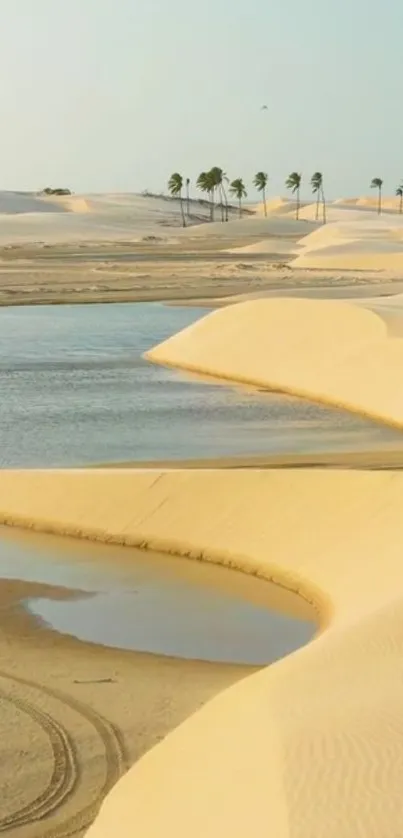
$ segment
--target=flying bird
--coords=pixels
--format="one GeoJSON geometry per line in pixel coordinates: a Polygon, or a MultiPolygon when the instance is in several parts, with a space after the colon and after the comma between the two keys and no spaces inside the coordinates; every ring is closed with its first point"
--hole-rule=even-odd
{"type": "Polygon", "coordinates": [[[267,105],[263,105],[261,108],[261,110],[268,110],[268,106],[267,105]]]}

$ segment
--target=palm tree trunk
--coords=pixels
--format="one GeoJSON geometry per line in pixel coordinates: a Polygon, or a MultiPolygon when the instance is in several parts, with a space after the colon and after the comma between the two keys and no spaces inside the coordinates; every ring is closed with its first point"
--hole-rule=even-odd
{"type": "Polygon", "coordinates": [[[189,218],[190,216],[190,201],[189,188],[189,184],[186,184],[186,196],[187,210],[187,214],[189,218]]]}
{"type": "Polygon", "coordinates": [[[226,191],[224,186],[222,183],[222,188],[224,197],[225,207],[225,220],[227,223],[229,219],[228,204],[228,200],[226,191]]]}
{"type": "Polygon", "coordinates": [[[379,187],[378,202],[378,214],[381,214],[382,208],[382,192],[381,187],[379,187]]]}
{"type": "Polygon", "coordinates": [[[401,215],[402,214],[403,208],[403,195],[401,196],[400,197],[400,207],[399,211],[401,215]]]}
{"type": "Polygon", "coordinates": [[[297,191],[297,197],[296,216],[296,220],[299,220],[300,201],[300,190],[298,186],[297,191]]]}
{"type": "Polygon", "coordinates": [[[223,197],[222,184],[219,184],[219,196],[220,200],[221,216],[221,220],[223,223],[225,219],[224,214],[224,204],[223,197]]]}
{"type": "Polygon", "coordinates": [[[239,200],[239,218],[242,218],[242,199],[240,195],[239,200]]]}
{"type": "Polygon", "coordinates": [[[327,222],[326,207],[326,203],[324,191],[323,186],[322,187],[322,199],[323,219],[323,224],[326,224],[327,222]]]}
{"type": "Polygon", "coordinates": [[[211,191],[210,195],[211,205],[211,221],[214,221],[215,216],[214,214],[215,208],[215,204],[214,187],[211,191]]]}
{"type": "Polygon", "coordinates": [[[263,188],[263,196],[264,210],[264,214],[266,218],[267,216],[267,208],[266,199],[265,188],[263,188]]]}
{"type": "Polygon", "coordinates": [[[317,192],[316,211],[316,219],[314,220],[318,221],[319,215],[319,210],[320,194],[320,190],[319,188],[317,192]]]}
{"type": "Polygon", "coordinates": [[[183,204],[182,192],[180,192],[179,196],[181,213],[182,219],[182,226],[185,227],[186,227],[186,222],[183,204]]]}

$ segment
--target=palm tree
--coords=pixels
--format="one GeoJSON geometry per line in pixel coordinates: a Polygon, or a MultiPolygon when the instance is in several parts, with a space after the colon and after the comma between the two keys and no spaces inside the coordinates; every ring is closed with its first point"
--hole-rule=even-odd
{"type": "Polygon", "coordinates": [[[316,213],[315,218],[318,222],[319,214],[319,206],[321,198],[323,183],[323,175],[319,172],[315,172],[311,179],[311,185],[313,194],[316,194],[316,213]]]}
{"type": "Polygon", "coordinates": [[[396,194],[400,199],[399,209],[399,213],[402,214],[403,210],[403,184],[402,182],[396,190],[396,194]]]}
{"type": "Polygon", "coordinates": [[[222,168],[216,166],[211,168],[208,174],[211,179],[211,181],[214,185],[214,189],[220,202],[221,212],[221,220],[224,221],[224,220],[228,221],[228,204],[226,192],[224,185],[224,183],[228,183],[228,179],[226,174],[222,168]]]}
{"type": "Polygon", "coordinates": [[[317,195],[316,206],[316,221],[319,217],[319,207],[321,201],[322,203],[322,212],[323,224],[326,224],[326,204],[324,192],[323,179],[323,175],[319,172],[315,172],[311,179],[312,193],[317,195]]]}
{"type": "Polygon", "coordinates": [[[183,227],[186,227],[186,223],[184,211],[183,206],[182,191],[183,187],[183,179],[182,175],[175,171],[171,176],[168,182],[168,188],[172,196],[177,197],[179,196],[181,213],[182,219],[182,223],[183,227]]]}
{"type": "Polygon", "coordinates": [[[377,188],[378,190],[378,214],[381,214],[382,210],[382,192],[383,180],[377,177],[372,179],[371,184],[370,183],[371,188],[377,188]]]}
{"type": "Polygon", "coordinates": [[[202,191],[207,193],[209,197],[210,205],[210,220],[213,221],[214,219],[214,196],[215,184],[214,180],[211,170],[208,172],[204,171],[200,173],[197,179],[196,184],[198,188],[202,191]]]}
{"type": "Polygon", "coordinates": [[[296,219],[299,220],[300,202],[300,190],[302,179],[302,174],[295,172],[290,174],[285,183],[287,189],[291,189],[293,194],[297,193],[296,194],[296,201],[297,199],[296,208],[296,219]]]}
{"type": "Polygon", "coordinates": [[[190,196],[189,192],[190,184],[190,179],[186,177],[186,194],[187,214],[189,218],[190,216],[190,196]]]}
{"type": "Polygon", "coordinates": [[[238,178],[233,180],[230,185],[229,190],[231,194],[238,198],[239,206],[239,216],[242,217],[242,198],[247,197],[247,192],[244,184],[242,178],[238,178]]]}
{"type": "Polygon", "coordinates": [[[266,191],[268,180],[268,174],[261,171],[255,175],[253,183],[257,190],[257,191],[262,193],[264,208],[264,214],[266,218],[267,216],[266,191]]]}

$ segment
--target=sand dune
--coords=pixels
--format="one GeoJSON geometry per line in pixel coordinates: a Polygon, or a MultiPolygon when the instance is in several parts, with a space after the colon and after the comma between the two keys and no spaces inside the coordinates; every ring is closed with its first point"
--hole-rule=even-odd
{"type": "Polygon", "coordinates": [[[316,202],[301,202],[300,220],[295,219],[295,201],[280,197],[267,200],[267,218],[260,204],[245,207],[246,212],[240,220],[236,206],[230,209],[229,223],[222,223],[216,206],[216,221],[208,224],[210,209],[204,201],[192,200],[187,228],[182,227],[180,203],[167,197],[132,194],[94,194],[63,196],[49,196],[34,193],[0,192],[0,246],[39,244],[43,246],[77,243],[152,242],[196,249],[201,246],[236,254],[263,255],[277,253],[296,268],[307,270],[342,270],[399,272],[403,266],[403,216],[397,214],[397,199],[384,197],[384,216],[377,217],[375,197],[343,199],[327,203],[327,225],[316,222],[316,202]]]}
{"type": "Polygon", "coordinates": [[[229,249],[225,252],[242,255],[243,254],[272,254],[274,253],[287,255],[287,256],[295,254],[301,249],[297,243],[287,238],[276,238],[274,235],[272,238],[268,238],[243,246],[229,249]]]}
{"type": "Polygon", "coordinates": [[[32,193],[0,191],[0,215],[18,215],[34,213],[50,213],[65,212],[64,206],[54,199],[32,193]]]}
{"type": "Polygon", "coordinates": [[[323,619],[323,632],[312,644],[226,690],[184,723],[134,766],[109,794],[89,835],[93,838],[105,838],[116,832],[123,838],[138,834],[153,838],[185,838],[265,836],[320,838],[388,837],[403,832],[400,755],[403,741],[402,612],[401,574],[403,483],[402,472],[314,471],[294,469],[283,471],[133,471],[1,472],[0,479],[1,521],[118,542],[137,543],[239,567],[298,590],[317,605],[323,619]]]}
{"type": "Polygon", "coordinates": [[[216,310],[147,353],[149,360],[240,382],[245,382],[335,405],[403,428],[403,391],[401,385],[401,372],[403,368],[403,341],[388,334],[387,325],[380,314],[365,308],[333,300],[321,300],[266,298],[237,304],[216,310]]]}
{"type": "MultiPolygon", "coordinates": [[[[295,219],[295,202],[289,201],[279,198],[268,203],[268,236],[272,235],[277,223],[279,236],[286,236],[286,224],[292,222],[294,231],[298,232],[297,224],[309,223],[314,226],[300,240],[291,247],[279,247],[279,252],[291,256],[295,252],[296,258],[290,263],[292,267],[307,270],[387,271],[392,274],[401,271],[403,267],[403,216],[398,213],[400,199],[384,197],[383,202],[384,215],[377,216],[377,197],[370,196],[361,198],[341,199],[327,203],[327,225],[322,225],[322,206],[319,207],[319,225],[316,221],[317,209],[316,202],[301,203],[299,223],[295,219]]],[[[247,252],[256,253],[272,252],[269,241],[248,245],[247,252]]],[[[261,204],[256,209],[257,217],[262,218],[261,204]]]]}
{"type": "Polygon", "coordinates": [[[294,237],[298,234],[302,236],[306,235],[314,229],[315,225],[283,216],[271,215],[266,218],[259,215],[249,215],[241,219],[235,218],[226,223],[218,221],[204,225],[193,226],[180,230],[178,234],[181,238],[197,239],[201,237],[229,239],[239,239],[241,244],[243,238],[254,236],[261,239],[265,237],[294,237]]]}
{"type": "MultiPolygon", "coordinates": [[[[0,229],[0,245],[40,242],[48,244],[89,241],[137,241],[151,235],[162,239],[172,237],[172,231],[177,232],[181,225],[180,201],[129,194],[119,195],[110,194],[98,195],[48,196],[25,193],[0,192],[0,215],[2,215],[0,229]]],[[[208,209],[194,202],[195,214],[194,223],[208,219],[208,209]]]]}
{"type": "MultiPolygon", "coordinates": [[[[266,210],[268,215],[288,215],[291,213],[295,214],[296,206],[296,201],[292,199],[279,196],[266,200],[266,210]]],[[[259,202],[251,207],[256,214],[260,215],[264,215],[265,210],[263,202],[259,202]]],[[[306,202],[302,202],[301,205],[303,208],[306,204],[306,202]]]]}
{"type": "MultiPolygon", "coordinates": [[[[299,241],[302,250],[291,265],[296,268],[318,269],[372,270],[388,271],[392,272],[401,270],[403,266],[403,219],[401,215],[395,216],[379,217],[369,213],[364,213],[347,221],[340,220],[317,229],[299,241]]],[[[350,210],[340,210],[342,220],[344,214],[350,210]]]]}

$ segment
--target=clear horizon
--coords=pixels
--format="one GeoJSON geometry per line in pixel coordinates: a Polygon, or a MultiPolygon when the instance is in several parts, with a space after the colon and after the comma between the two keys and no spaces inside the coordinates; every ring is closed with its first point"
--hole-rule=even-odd
{"type": "Polygon", "coordinates": [[[0,69],[3,77],[1,150],[3,167],[0,189],[35,190],[48,186],[66,186],[77,192],[133,191],[166,191],[168,176],[177,170],[194,182],[201,170],[218,164],[233,178],[242,176],[248,188],[248,200],[256,197],[250,181],[260,168],[270,173],[269,195],[285,194],[284,180],[293,169],[304,173],[303,199],[310,198],[309,180],[313,170],[323,171],[328,198],[371,193],[370,180],[382,176],[385,194],[393,194],[403,175],[403,116],[398,112],[403,9],[397,0],[380,7],[376,0],[341,0],[327,8],[322,0],[250,1],[247,6],[239,0],[207,0],[198,7],[186,0],[75,0],[59,5],[52,0],[1,0],[0,69]]]}

